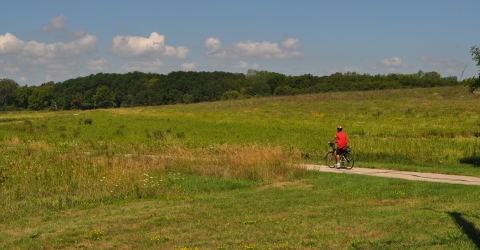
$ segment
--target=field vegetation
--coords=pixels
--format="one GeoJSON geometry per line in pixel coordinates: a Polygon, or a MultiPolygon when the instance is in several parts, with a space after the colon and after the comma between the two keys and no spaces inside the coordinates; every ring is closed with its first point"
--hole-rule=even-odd
{"type": "Polygon", "coordinates": [[[480,95],[468,93],[468,87],[447,87],[349,92],[258,98],[205,103],[170,105],[166,106],[45,112],[2,112],[0,118],[0,249],[316,249],[476,249],[480,247],[479,191],[477,187],[436,183],[428,183],[329,173],[310,172],[301,167],[301,163],[321,164],[337,125],[343,125],[357,161],[355,167],[382,168],[476,176],[480,177],[480,112],[480,95]]]}

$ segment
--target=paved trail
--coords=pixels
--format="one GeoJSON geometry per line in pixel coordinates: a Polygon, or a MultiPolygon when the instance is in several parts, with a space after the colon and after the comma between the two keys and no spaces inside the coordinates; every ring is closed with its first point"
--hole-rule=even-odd
{"type": "Polygon", "coordinates": [[[304,164],[307,169],[320,171],[325,172],[330,172],[350,174],[359,174],[382,177],[391,178],[398,178],[410,180],[437,182],[456,184],[471,185],[480,185],[480,178],[476,177],[465,176],[451,175],[431,173],[425,173],[404,171],[392,170],[379,169],[359,168],[354,167],[352,170],[330,168],[324,165],[320,165],[304,164]]]}

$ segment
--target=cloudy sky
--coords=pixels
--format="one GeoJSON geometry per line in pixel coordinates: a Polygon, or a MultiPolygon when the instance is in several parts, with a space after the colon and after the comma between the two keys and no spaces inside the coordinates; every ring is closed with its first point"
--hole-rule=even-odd
{"type": "Polygon", "coordinates": [[[38,85],[51,81],[57,82],[101,72],[108,73],[122,73],[134,71],[151,72],[166,74],[173,71],[218,71],[246,73],[248,69],[265,70],[290,75],[312,74],[318,76],[328,75],[338,72],[356,72],[362,74],[417,73],[420,69],[426,72],[435,71],[444,76],[470,77],[478,75],[478,69],[470,54],[470,46],[480,47],[480,0],[409,0],[397,1],[375,0],[154,0],[121,1],[115,0],[85,0],[81,1],[65,0],[3,0],[0,18],[0,77],[13,79],[22,86],[38,85]]]}

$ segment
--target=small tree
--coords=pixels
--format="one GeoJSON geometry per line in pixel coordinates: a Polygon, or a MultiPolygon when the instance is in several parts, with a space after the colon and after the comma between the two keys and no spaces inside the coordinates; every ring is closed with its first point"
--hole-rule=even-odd
{"type": "Polygon", "coordinates": [[[183,95],[183,103],[188,104],[190,104],[194,102],[194,98],[193,95],[192,95],[188,93],[187,93],[183,95]]]}
{"type": "Polygon", "coordinates": [[[471,50],[471,55],[472,53],[473,59],[478,63],[475,65],[480,66],[480,49],[478,47],[474,46],[472,46],[470,52],[471,50]]]}
{"type": "MultiPolygon", "coordinates": [[[[480,74],[479,72],[479,77],[475,78],[466,79],[465,84],[469,86],[469,91],[472,93],[478,88],[480,87],[480,74]]],[[[476,62],[476,65],[480,67],[480,50],[478,47],[474,46],[472,46],[470,51],[473,58],[476,62]]]]}

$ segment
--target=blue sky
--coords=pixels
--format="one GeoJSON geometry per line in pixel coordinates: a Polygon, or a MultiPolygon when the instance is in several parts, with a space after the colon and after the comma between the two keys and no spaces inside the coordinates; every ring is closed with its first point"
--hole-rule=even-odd
{"type": "Polygon", "coordinates": [[[248,69],[265,70],[290,75],[312,74],[318,76],[328,75],[338,72],[356,72],[362,74],[416,73],[420,70],[426,72],[435,71],[444,76],[470,77],[477,76],[479,71],[470,54],[470,46],[480,47],[480,0],[447,1],[443,0],[411,0],[397,1],[375,0],[299,0],[295,1],[277,0],[141,0],[134,1],[92,0],[75,1],[53,0],[3,0],[0,18],[0,77],[13,79],[22,86],[38,85],[50,81],[58,82],[101,72],[108,73],[121,73],[137,71],[165,74],[174,71],[220,71],[246,73],[248,69]]]}

